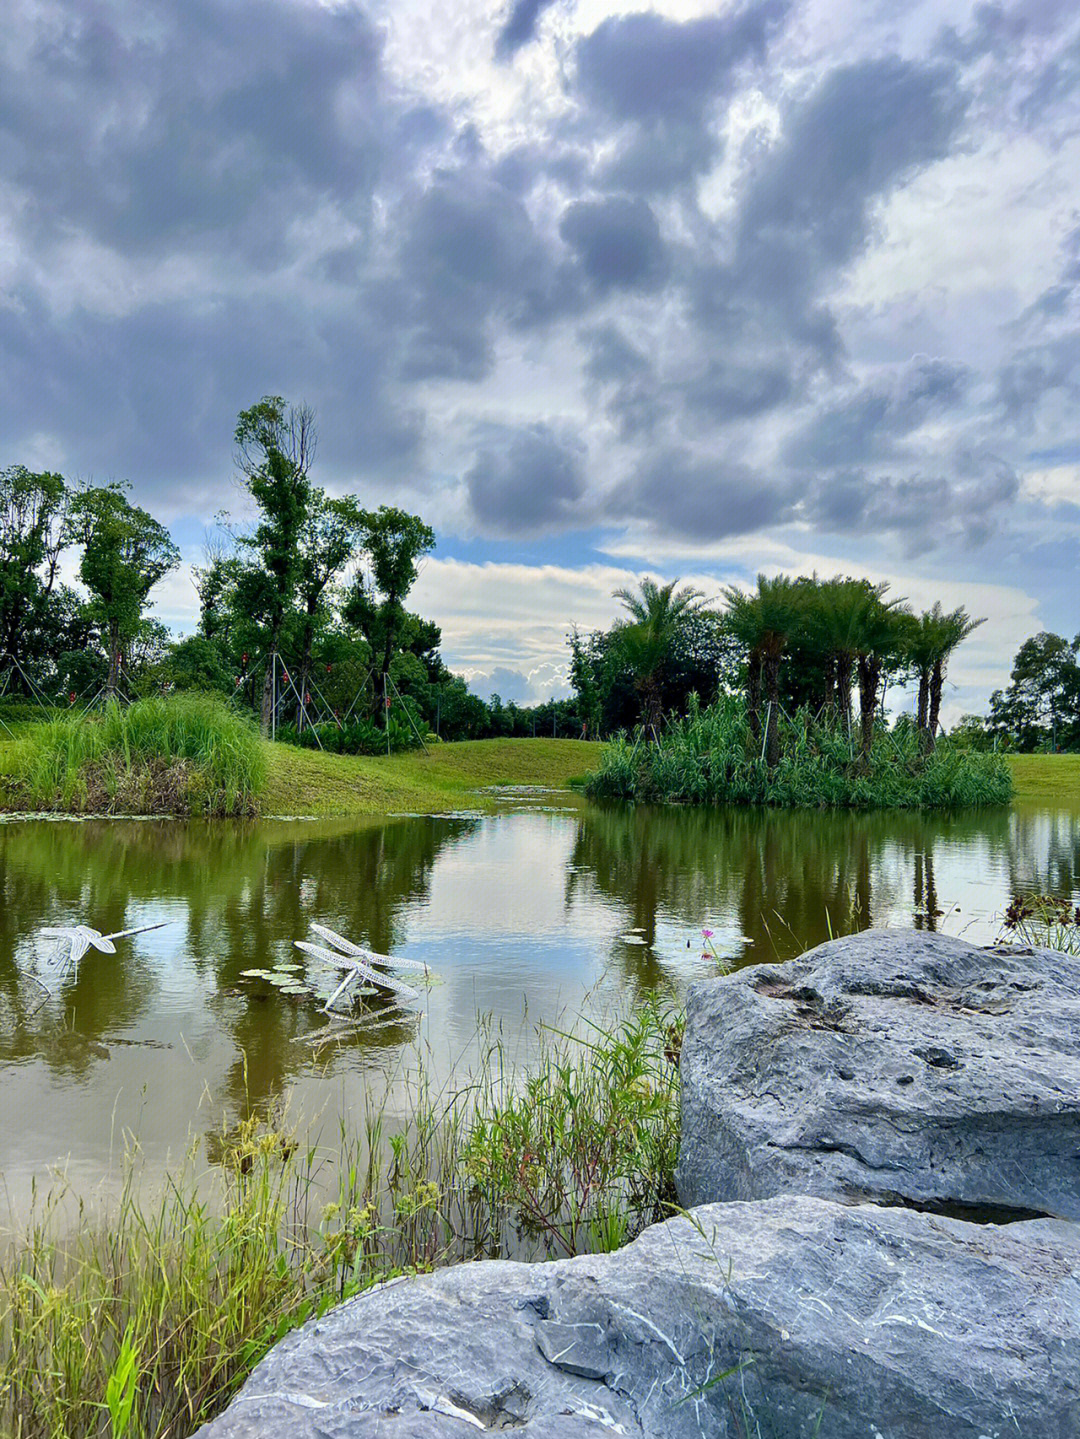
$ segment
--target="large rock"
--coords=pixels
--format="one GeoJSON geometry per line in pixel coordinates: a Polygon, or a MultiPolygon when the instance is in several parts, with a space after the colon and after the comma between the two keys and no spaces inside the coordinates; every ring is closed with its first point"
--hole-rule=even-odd
{"type": "Polygon", "coordinates": [[[1080,1228],[1049,1220],[986,1227],[899,1209],[847,1206],[808,1197],[768,1201],[711,1206],[653,1228],[619,1253],[531,1266],[501,1261],[466,1265],[372,1290],[284,1340],[258,1367],[226,1413],[199,1433],[208,1439],[458,1439],[482,1431],[516,1429],[529,1439],[600,1439],[607,1434],[669,1439],[801,1439],[973,1439],[1022,1435],[1040,1439],[1075,1439],[1080,1430],[1080,1228]]]}
{"type": "Polygon", "coordinates": [[[1043,1215],[1080,1219],[1080,964],[1073,958],[1047,950],[980,948],[953,938],[895,931],[871,931],[828,943],[784,964],[754,967],[692,988],[682,1058],[682,1141],[676,1182],[683,1205],[794,1193],[912,1205],[955,1216],[997,1220],[1043,1215]]]}

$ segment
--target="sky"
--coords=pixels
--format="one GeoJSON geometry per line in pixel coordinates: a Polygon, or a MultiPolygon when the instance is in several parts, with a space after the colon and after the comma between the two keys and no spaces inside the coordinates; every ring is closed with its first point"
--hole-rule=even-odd
{"type": "Polygon", "coordinates": [[[604,0],[370,0],[7,0],[0,38],[0,463],[60,470],[71,479],[130,480],[134,499],[171,526],[185,565],[158,588],[157,613],[180,632],[193,629],[198,611],[190,576],[220,511],[243,517],[231,446],[237,413],[268,393],[313,406],[318,420],[317,483],[419,512],[439,536],[412,600],[442,626],[444,657],[480,691],[526,702],[565,692],[567,633],[609,625],[620,610],[612,592],[647,575],[692,583],[710,596],[763,572],[863,574],[922,608],[938,600],[988,619],[953,660],[944,716],[983,708],[1022,639],[1044,627],[1073,637],[1080,625],[1080,15],[1075,1],[761,0],[725,5],[663,0],[648,8],[604,0]]]}

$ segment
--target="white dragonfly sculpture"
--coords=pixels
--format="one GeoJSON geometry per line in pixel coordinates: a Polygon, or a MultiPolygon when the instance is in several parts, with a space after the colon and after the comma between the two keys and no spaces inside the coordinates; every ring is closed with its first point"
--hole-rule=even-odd
{"type": "Polygon", "coordinates": [[[429,973],[428,966],[421,962],[381,955],[361,947],[326,927],[312,921],[311,930],[333,948],[302,940],[293,941],[297,948],[315,958],[328,967],[344,972],[344,978],[322,1007],[328,1014],[340,998],[348,992],[353,985],[367,984],[392,993],[403,999],[419,998],[417,991],[385,970],[399,969],[429,973]]]}
{"type": "Polygon", "coordinates": [[[163,927],[168,921],[105,934],[84,924],[71,927],[44,928],[39,931],[40,937],[54,940],[54,950],[48,961],[68,968],[73,978],[77,976],[79,962],[91,947],[101,952],[110,954],[115,953],[115,946],[112,941],[163,927]]]}

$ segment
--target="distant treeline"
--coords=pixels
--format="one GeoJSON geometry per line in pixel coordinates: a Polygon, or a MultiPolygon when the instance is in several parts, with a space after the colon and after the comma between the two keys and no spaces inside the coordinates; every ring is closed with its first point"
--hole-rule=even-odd
{"type": "Polygon", "coordinates": [[[430,733],[449,740],[507,735],[581,736],[584,715],[573,699],[526,708],[480,699],[442,662],[440,627],[408,609],[405,602],[436,536],[420,517],[390,506],[365,509],[354,495],[330,496],[312,481],[317,438],[313,411],[271,395],[240,414],[234,435],[236,475],[246,489],[256,520],[246,528],[222,519],[195,578],[200,604],[198,631],[178,641],[149,612],[152,590],[181,560],[166,526],[130,500],[127,485],[71,485],[60,475],[15,465],[0,473],[0,709],[35,718],[43,702],[56,709],[84,707],[99,697],[131,698],[183,691],[218,693],[257,717],[264,732],[327,747],[373,749],[416,744],[430,733]],[[59,581],[60,558],[74,549],[83,593],[59,581]]]}

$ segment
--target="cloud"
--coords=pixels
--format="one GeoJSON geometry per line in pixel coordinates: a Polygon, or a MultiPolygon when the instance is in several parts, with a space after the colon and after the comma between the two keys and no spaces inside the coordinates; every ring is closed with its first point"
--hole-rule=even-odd
{"type": "MultiPolygon", "coordinates": [[[[469,0],[456,7],[298,1],[12,0],[0,36],[0,436],[5,464],[48,454],[71,475],[131,479],[139,502],[194,532],[233,492],[230,438],[238,410],[270,391],[312,403],[320,416],[319,481],[423,511],[446,540],[587,549],[598,528],[649,534],[654,545],[768,548],[798,528],[806,555],[847,541],[883,564],[925,553],[946,578],[982,550],[1016,582],[1036,574],[1051,625],[1067,628],[1075,575],[1052,507],[1080,445],[1080,249],[1072,181],[1080,161],[1080,14],[1068,4],[948,6],[951,29],[896,1],[842,10],[802,0],[645,8],[469,0]]],[[[525,675],[532,670],[508,639],[497,663],[525,675]]]]}
{"type": "Polygon", "coordinates": [[[599,201],[576,201],[564,211],[560,224],[560,235],[577,255],[590,282],[602,294],[612,289],[655,290],[662,284],[668,269],[666,253],[655,214],[647,202],[640,198],[612,196],[599,201]]]}
{"type": "Polygon", "coordinates": [[[508,61],[521,47],[534,40],[540,16],[554,4],[556,0],[513,0],[509,13],[497,36],[495,50],[497,58],[508,61]]]}
{"type": "Polygon", "coordinates": [[[534,534],[565,522],[584,495],[584,447],[569,434],[559,435],[549,424],[539,423],[517,429],[487,428],[479,440],[476,457],[465,478],[471,510],[482,530],[489,534],[534,534]]]}

